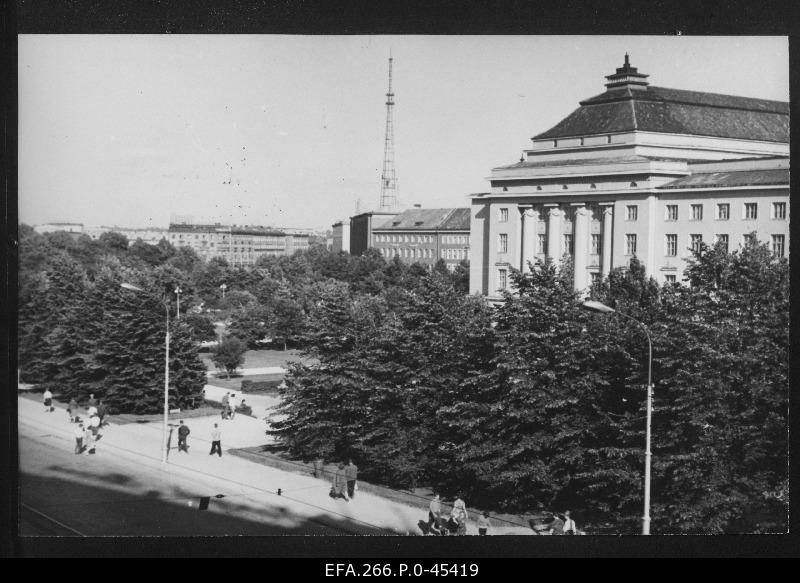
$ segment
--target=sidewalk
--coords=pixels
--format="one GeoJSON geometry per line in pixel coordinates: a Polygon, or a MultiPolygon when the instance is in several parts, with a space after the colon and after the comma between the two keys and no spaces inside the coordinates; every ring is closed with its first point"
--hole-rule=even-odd
{"type": "Polygon", "coordinates": [[[234,393],[239,404],[244,400],[252,409],[252,413],[255,418],[261,421],[264,431],[267,430],[263,420],[272,414],[272,410],[280,401],[279,397],[274,396],[236,391],[209,384],[204,386],[204,398],[209,401],[221,402],[224,395],[230,393],[234,393]]]}
{"type": "MultiPolygon", "coordinates": [[[[427,520],[427,505],[411,506],[388,500],[367,492],[358,492],[352,501],[334,500],[329,496],[330,482],[309,476],[300,475],[257,463],[229,454],[230,449],[263,445],[269,442],[264,421],[240,415],[233,420],[223,421],[217,416],[196,418],[186,421],[192,431],[189,437],[190,454],[177,452],[177,435],[172,436],[168,468],[170,472],[182,472],[189,476],[201,477],[206,476],[224,479],[234,493],[248,497],[256,504],[292,503],[293,511],[323,513],[335,518],[348,520],[353,533],[375,532],[377,528],[388,534],[421,534],[419,523],[427,520]],[[210,456],[210,431],[216,421],[222,430],[222,457],[210,456]]],[[[131,423],[106,427],[98,446],[99,458],[111,451],[116,456],[132,456],[138,464],[142,464],[142,454],[146,456],[145,464],[156,466],[160,464],[162,429],[161,423],[131,423]]],[[[46,426],[48,431],[62,435],[71,440],[74,426],[69,423],[65,412],[57,410],[54,414],[43,413],[40,403],[27,398],[18,398],[20,421],[46,426]]],[[[467,534],[478,534],[474,521],[476,517],[472,515],[467,534]]],[[[530,529],[513,529],[513,534],[534,534],[530,529]]],[[[65,448],[64,455],[73,455],[70,448],[65,448]]],[[[499,529],[493,534],[502,534],[499,529]]]]}

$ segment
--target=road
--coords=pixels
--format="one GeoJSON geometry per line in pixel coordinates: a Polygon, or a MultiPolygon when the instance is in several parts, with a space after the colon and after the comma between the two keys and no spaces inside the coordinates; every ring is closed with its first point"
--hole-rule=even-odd
{"type": "Polygon", "coordinates": [[[147,455],[100,440],[97,455],[73,455],[73,443],[68,433],[41,422],[33,416],[21,416],[19,425],[20,465],[20,535],[25,536],[114,536],[276,535],[283,534],[317,535],[366,534],[370,529],[333,515],[311,505],[201,471],[170,465],[163,469],[157,456],[147,455]],[[207,510],[198,509],[202,497],[210,497],[207,510]]]}

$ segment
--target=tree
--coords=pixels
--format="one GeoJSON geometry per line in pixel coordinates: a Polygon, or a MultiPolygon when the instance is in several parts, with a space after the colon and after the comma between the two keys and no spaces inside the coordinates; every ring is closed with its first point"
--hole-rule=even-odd
{"type": "Polygon", "coordinates": [[[221,341],[213,351],[212,360],[217,368],[226,370],[228,379],[232,373],[235,373],[236,369],[244,363],[244,355],[247,349],[245,343],[235,336],[228,336],[221,341]]]}

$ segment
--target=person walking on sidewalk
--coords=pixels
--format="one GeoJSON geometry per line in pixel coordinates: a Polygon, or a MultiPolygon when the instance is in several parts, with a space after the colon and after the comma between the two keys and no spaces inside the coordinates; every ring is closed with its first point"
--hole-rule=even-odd
{"type": "Polygon", "coordinates": [[[428,526],[433,534],[441,534],[442,523],[441,510],[441,503],[440,496],[437,492],[430,503],[429,508],[428,526]]]}
{"type": "Polygon", "coordinates": [[[52,392],[48,389],[46,389],[43,395],[43,402],[46,412],[52,412],[54,408],[53,409],[52,402],[53,396],[52,392]]]}
{"type": "Polygon", "coordinates": [[[468,515],[464,501],[458,496],[454,502],[451,514],[451,519],[456,523],[456,530],[455,534],[460,535],[466,535],[466,528],[468,519],[468,515]]]}
{"type": "Polygon", "coordinates": [[[478,532],[480,536],[485,536],[491,527],[488,512],[484,511],[479,517],[477,521],[478,532]]]}
{"type": "Polygon", "coordinates": [[[95,452],[94,435],[89,421],[84,426],[85,431],[84,434],[84,454],[87,455],[94,454],[95,452]]]}
{"type": "Polygon", "coordinates": [[[222,401],[222,411],[221,415],[223,420],[229,418],[229,411],[230,393],[226,393],[222,398],[221,403],[222,401]]]}
{"type": "Polygon", "coordinates": [[[89,399],[87,403],[87,410],[88,410],[93,407],[96,407],[98,403],[97,398],[96,400],[93,393],[91,393],[89,399]]]}
{"type": "Polygon", "coordinates": [[[100,426],[104,426],[105,422],[105,418],[107,414],[107,409],[102,400],[99,401],[97,408],[97,414],[99,418],[100,426]]]}
{"type": "Polygon", "coordinates": [[[346,501],[350,501],[347,492],[347,487],[345,473],[345,467],[344,463],[340,462],[333,475],[333,480],[331,494],[334,498],[343,497],[346,501]]]}
{"type": "Polygon", "coordinates": [[[74,431],[76,441],[74,454],[78,455],[82,453],[84,448],[84,436],[85,432],[83,424],[80,421],[74,431]]]}
{"type": "Polygon", "coordinates": [[[216,452],[220,458],[222,454],[221,445],[221,431],[217,423],[214,423],[214,427],[211,432],[212,445],[211,450],[209,455],[212,455],[216,452]]]}
{"type": "Polygon", "coordinates": [[[237,405],[237,401],[235,393],[231,393],[231,396],[229,402],[229,414],[230,420],[234,418],[237,405]]]}
{"type": "Polygon", "coordinates": [[[188,453],[188,449],[187,440],[190,430],[187,425],[185,425],[183,420],[180,420],[178,430],[178,450],[188,453]]]}
{"type": "Polygon", "coordinates": [[[347,493],[350,498],[353,498],[355,491],[357,487],[357,474],[358,468],[350,458],[346,467],[344,468],[347,487],[347,493]]]}
{"type": "Polygon", "coordinates": [[[70,400],[67,411],[69,415],[71,423],[75,421],[77,416],[78,409],[78,405],[76,400],[74,397],[70,400]]]}
{"type": "Polygon", "coordinates": [[[562,529],[563,535],[573,535],[577,534],[577,530],[576,526],[575,521],[571,519],[569,510],[565,510],[563,517],[564,523],[562,529]]]}

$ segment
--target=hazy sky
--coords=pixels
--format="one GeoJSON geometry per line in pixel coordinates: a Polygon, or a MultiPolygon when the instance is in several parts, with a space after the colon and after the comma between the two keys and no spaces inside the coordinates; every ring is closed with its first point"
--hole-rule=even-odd
{"type": "Polygon", "coordinates": [[[433,207],[468,206],[467,194],[489,190],[487,178],[492,167],[516,162],[534,134],[547,130],[578,107],[578,101],[604,92],[605,77],[622,64],[625,51],[652,85],[789,101],[788,40],[782,37],[450,36],[123,35],[23,35],[19,37],[19,220],[24,223],[81,222],[86,225],[167,226],[173,214],[211,221],[322,229],[353,214],[359,198],[362,212],[379,206],[389,51],[394,58],[396,172],[401,203],[433,207]]]}

